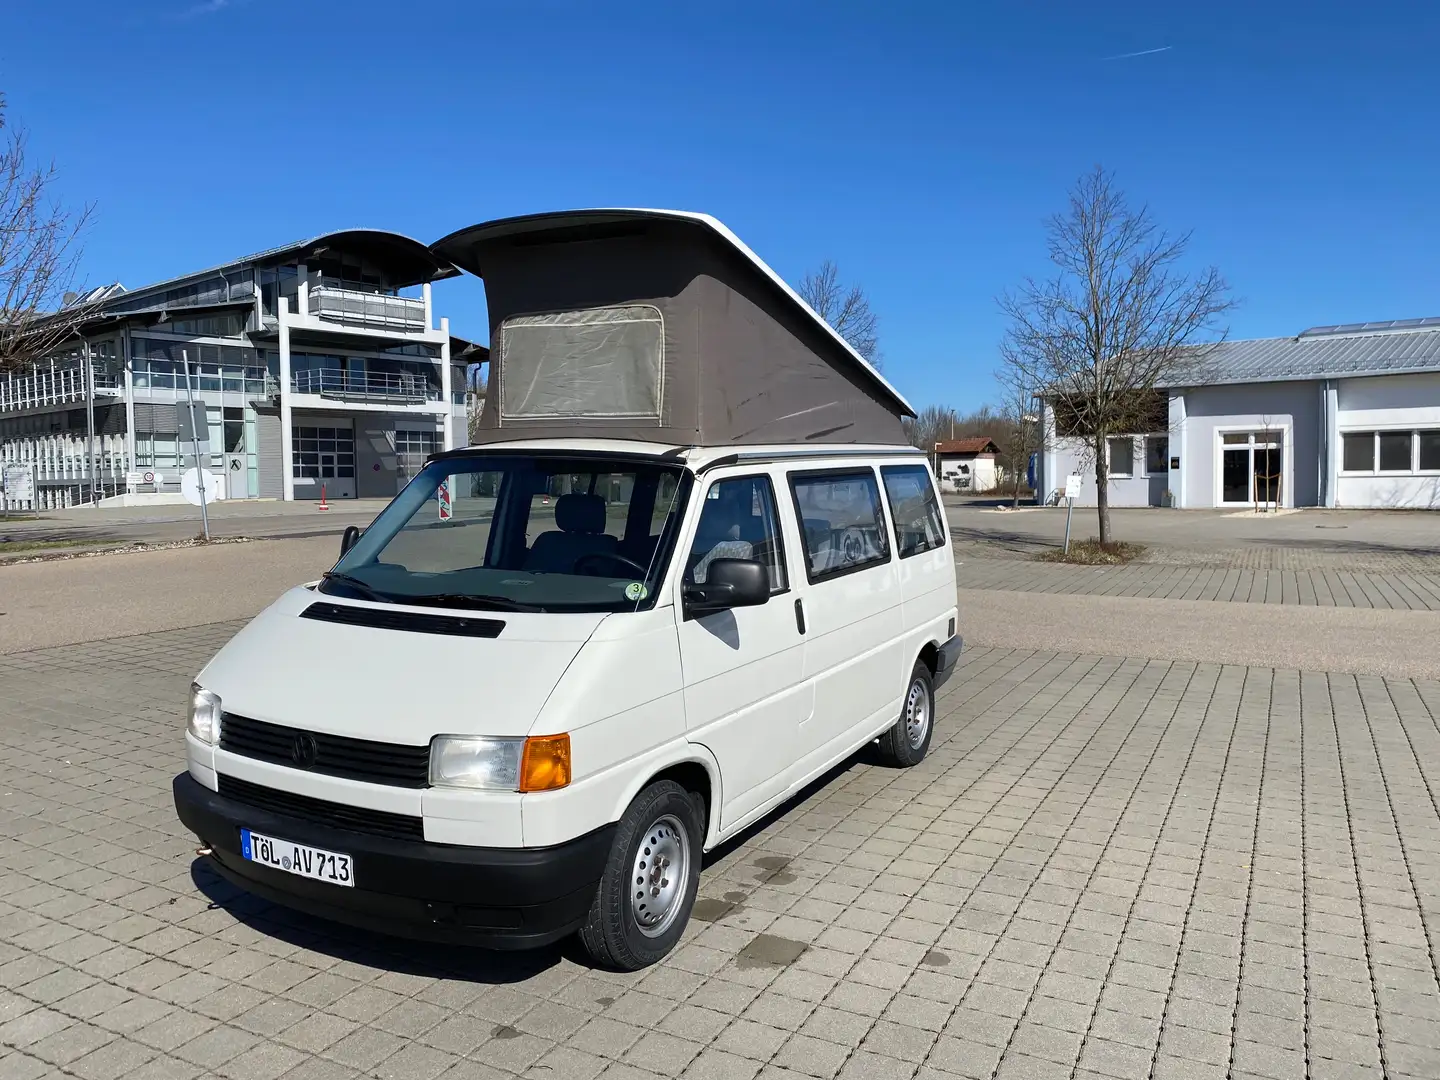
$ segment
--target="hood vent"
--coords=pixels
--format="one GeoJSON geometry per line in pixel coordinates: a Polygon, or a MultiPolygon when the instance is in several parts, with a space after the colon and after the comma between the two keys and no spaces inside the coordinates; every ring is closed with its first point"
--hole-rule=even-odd
{"type": "Polygon", "coordinates": [[[504,621],[495,619],[420,613],[384,608],[365,607],[316,602],[301,613],[301,617],[331,623],[417,633],[486,638],[497,638],[505,627],[504,621]]]}

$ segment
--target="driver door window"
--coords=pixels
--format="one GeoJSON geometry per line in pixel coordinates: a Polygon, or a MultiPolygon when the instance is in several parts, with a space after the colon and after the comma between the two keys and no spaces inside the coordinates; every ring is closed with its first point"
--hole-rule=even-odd
{"type": "Polygon", "coordinates": [[[890,561],[889,543],[876,479],[872,469],[789,475],[803,540],[809,581],[814,583],[890,561]]]}
{"type": "Polygon", "coordinates": [[[707,490],[686,566],[685,583],[704,584],[710,563],[717,559],[754,559],[765,565],[769,574],[772,595],[786,590],[787,586],[773,488],[767,475],[717,480],[707,490]]]}

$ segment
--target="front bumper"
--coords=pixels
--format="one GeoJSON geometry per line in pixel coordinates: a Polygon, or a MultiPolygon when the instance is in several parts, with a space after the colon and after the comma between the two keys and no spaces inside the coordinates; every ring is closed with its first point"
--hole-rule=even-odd
{"type": "Polygon", "coordinates": [[[240,888],[278,904],[358,928],[410,938],[501,949],[539,948],[577,930],[587,915],[608,856],[616,826],[612,823],[567,843],[547,848],[483,848],[387,838],[315,824],[243,804],[206,788],[185,772],[172,781],[177,815],[211,851],[210,863],[221,876],[240,888]],[[355,886],[346,887],[303,878],[246,860],[241,853],[240,828],[352,855],[355,886]]]}
{"type": "Polygon", "coordinates": [[[949,679],[955,670],[963,648],[963,638],[957,634],[938,648],[935,673],[932,681],[933,685],[937,688],[949,679]]]}

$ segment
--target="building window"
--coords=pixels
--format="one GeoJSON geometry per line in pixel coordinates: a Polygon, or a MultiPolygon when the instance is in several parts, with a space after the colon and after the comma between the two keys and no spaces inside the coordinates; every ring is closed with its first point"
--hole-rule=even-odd
{"type": "Polygon", "coordinates": [[[1373,472],[1375,465],[1375,432],[1354,433],[1356,432],[1342,434],[1342,470],[1346,472],[1373,472]]]}
{"type": "Polygon", "coordinates": [[[1150,436],[1145,439],[1146,461],[1146,470],[1148,474],[1159,474],[1168,472],[1168,436],[1150,436]]]}
{"type": "Polygon", "coordinates": [[[1387,430],[1342,433],[1341,473],[1360,475],[1414,475],[1440,472],[1440,429],[1403,431],[1387,430]]]}
{"type": "Polygon", "coordinates": [[[1134,437],[1125,436],[1107,438],[1108,471],[1111,478],[1127,478],[1133,475],[1134,459],[1134,437]]]}
{"type": "Polygon", "coordinates": [[[1379,471],[1384,472],[1410,472],[1413,467],[1412,449],[1413,437],[1411,432],[1380,432],[1378,436],[1379,448],[1379,471]]]}
{"type": "Polygon", "coordinates": [[[1417,432],[1418,450],[1418,469],[1422,472],[1440,472],[1440,430],[1424,430],[1417,432]]]}
{"type": "Polygon", "coordinates": [[[355,465],[353,432],[349,428],[296,426],[292,428],[293,447],[292,452],[293,476],[298,479],[324,480],[338,478],[355,478],[355,465]]]}
{"type": "Polygon", "coordinates": [[[395,432],[395,443],[397,454],[408,454],[423,458],[435,453],[438,448],[438,434],[432,431],[408,430],[401,429],[395,432]]]}

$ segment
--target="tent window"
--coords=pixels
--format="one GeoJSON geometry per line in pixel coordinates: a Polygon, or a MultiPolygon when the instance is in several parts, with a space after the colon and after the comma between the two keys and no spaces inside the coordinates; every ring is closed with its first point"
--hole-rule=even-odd
{"type": "Polygon", "coordinates": [[[500,407],[501,419],[622,418],[659,419],[661,414],[664,334],[662,315],[656,307],[640,305],[511,317],[500,325],[502,365],[500,407]]]}

